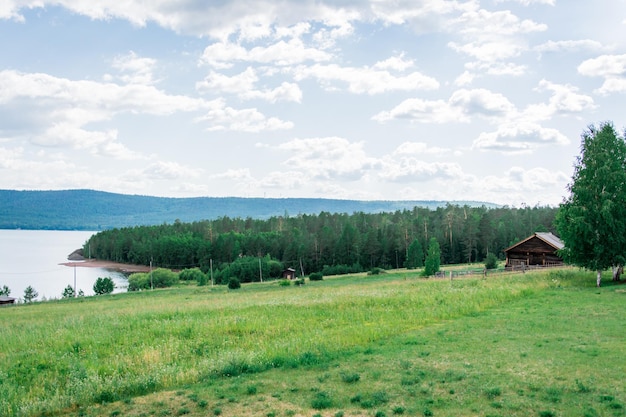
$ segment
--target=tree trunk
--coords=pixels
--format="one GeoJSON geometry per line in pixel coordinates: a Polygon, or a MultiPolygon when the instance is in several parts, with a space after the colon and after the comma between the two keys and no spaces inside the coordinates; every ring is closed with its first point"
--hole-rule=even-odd
{"type": "Polygon", "coordinates": [[[600,287],[601,285],[601,278],[602,272],[603,271],[599,270],[597,272],[597,287],[600,287]]]}
{"type": "Polygon", "coordinates": [[[620,276],[623,271],[623,267],[621,265],[617,265],[612,267],[612,280],[615,281],[620,281],[620,276]]]}

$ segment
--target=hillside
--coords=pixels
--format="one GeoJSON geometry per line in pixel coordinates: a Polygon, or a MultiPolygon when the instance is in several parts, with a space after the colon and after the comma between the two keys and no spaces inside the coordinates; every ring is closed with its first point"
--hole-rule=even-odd
{"type": "Polygon", "coordinates": [[[495,206],[489,203],[474,202],[414,201],[368,201],[302,198],[286,198],[280,199],[224,197],[171,198],[120,194],[89,190],[33,191],[0,190],[0,229],[81,230],[101,230],[120,227],[172,223],[178,220],[185,222],[216,219],[221,217],[266,219],[272,216],[306,214],[317,214],[323,211],[333,213],[347,213],[362,212],[366,213],[389,212],[417,207],[422,207],[434,209],[450,204],[477,206],[495,206]]]}

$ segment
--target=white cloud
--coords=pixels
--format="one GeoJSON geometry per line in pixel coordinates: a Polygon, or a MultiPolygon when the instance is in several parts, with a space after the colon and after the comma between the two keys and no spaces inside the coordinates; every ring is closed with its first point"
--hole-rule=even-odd
{"type": "Polygon", "coordinates": [[[480,150],[488,150],[506,153],[528,153],[540,146],[547,145],[564,145],[569,144],[569,139],[557,130],[543,127],[535,123],[528,123],[517,122],[510,124],[501,124],[495,132],[481,133],[473,143],[472,148],[480,150]]]}
{"type": "Polygon", "coordinates": [[[496,0],[496,3],[512,2],[516,2],[522,4],[522,5],[527,6],[535,4],[543,4],[553,6],[556,4],[556,0],[496,0]]]}
{"type": "Polygon", "coordinates": [[[464,175],[461,167],[458,163],[440,162],[429,162],[410,157],[411,158],[403,158],[396,160],[385,161],[384,166],[380,174],[382,179],[392,182],[418,182],[442,179],[460,178],[464,175]]]}
{"type": "Polygon", "coordinates": [[[257,46],[247,49],[243,46],[229,42],[216,42],[206,47],[200,60],[200,63],[209,65],[219,69],[230,68],[236,62],[242,62],[262,64],[270,64],[278,66],[285,66],[294,65],[310,61],[315,62],[320,62],[329,61],[333,56],[324,50],[308,47],[300,39],[294,38],[288,41],[281,40],[273,44],[266,46],[257,46]]]}
{"type": "Polygon", "coordinates": [[[249,66],[244,72],[231,76],[226,75],[212,71],[207,75],[203,81],[195,83],[198,90],[213,93],[219,92],[234,94],[245,100],[256,99],[261,99],[273,103],[280,101],[285,101],[300,102],[302,98],[302,91],[296,83],[282,82],[280,86],[273,89],[266,89],[260,90],[256,89],[256,85],[259,80],[256,71],[249,66]]]}
{"type": "Polygon", "coordinates": [[[583,75],[592,77],[596,76],[600,77],[623,76],[626,72],[626,54],[622,55],[603,55],[596,58],[586,60],[578,66],[578,72],[583,75]]]}
{"type": "Polygon", "coordinates": [[[599,94],[606,95],[613,93],[626,92],[626,54],[622,55],[603,55],[596,58],[586,60],[578,66],[578,72],[583,75],[591,77],[600,77],[604,78],[604,82],[602,86],[596,90],[599,94]]]}
{"type": "Polygon", "coordinates": [[[175,162],[158,161],[149,165],[142,170],[142,175],[152,180],[174,180],[185,179],[195,177],[199,177],[202,173],[202,169],[196,169],[181,165],[175,162]]]}
{"type": "Polygon", "coordinates": [[[405,59],[405,53],[403,52],[397,56],[393,56],[383,61],[379,61],[373,65],[373,68],[377,70],[392,70],[402,72],[414,66],[414,60],[410,59],[405,59]]]}
{"type": "Polygon", "coordinates": [[[482,42],[473,42],[462,44],[451,42],[448,45],[451,49],[469,56],[481,62],[486,62],[490,63],[497,61],[518,57],[527,47],[518,40],[503,39],[498,41],[482,42]]]}
{"type": "Polygon", "coordinates": [[[588,39],[582,40],[548,41],[533,48],[536,51],[540,53],[559,52],[593,51],[594,52],[613,49],[612,48],[601,43],[600,42],[588,39]]]}
{"type": "Polygon", "coordinates": [[[119,71],[121,74],[119,78],[126,84],[138,84],[151,85],[155,83],[153,72],[157,62],[155,59],[138,57],[135,52],[132,51],[126,55],[120,56],[114,59],[112,66],[119,71]]]}
{"type": "Polygon", "coordinates": [[[542,79],[537,87],[537,91],[546,91],[553,92],[547,104],[543,103],[529,106],[524,111],[524,117],[528,117],[534,120],[547,120],[556,115],[579,113],[596,108],[592,97],[578,93],[579,89],[576,86],[556,84],[542,79]]]}
{"type": "Polygon", "coordinates": [[[480,8],[477,2],[468,2],[467,10],[458,17],[449,21],[448,30],[454,34],[459,33],[461,41],[449,41],[447,46],[453,50],[474,60],[465,65],[468,72],[456,81],[456,85],[467,85],[469,81],[478,76],[491,75],[522,76],[526,70],[526,65],[512,62],[512,60],[520,58],[529,49],[527,35],[531,33],[546,31],[548,26],[528,19],[520,19],[509,10],[491,11],[480,8]]]}
{"type": "Polygon", "coordinates": [[[451,150],[448,148],[435,147],[431,146],[424,142],[403,142],[393,151],[392,155],[395,156],[410,155],[408,156],[431,155],[437,155],[441,156],[450,154],[451,150]]]}
{"type": "Polygon", "coordinates": [[[336,137],[323,137],[320,138],[295,139],[279,145],[278,149],[289,152],[290,156],[285,160],[285,165],[293,169],[308,172],[312,178],[354,181],[363,177],[368,170],[377,163],[375,159],[368,157],[363,148],[363,143],[359,142],[353,143],[344,138],[336,137]]]}
{"type": "Polygon", "coordinates": [[[435,123],[470,122],[471,116],[478,115],[488,118],[505,116],[509,113],[515,111],[513,104],[501,94],[484,89],[476,89],[470,90],[462,89],[454,92],[448,101],[439,100],[431,101],[420,99],[407,99],[391,110],[378,113],[372,118],[380,123],[395,119],[407,119],[414,122],[429,123],[435,123]]]}
{"type": "Polygon", "coordinates": [[[256,133],[266,130],[281,130],[293,128],[293,123],[288,121],[284,121],[274,117],[269,118],[255,108],[237,109],[227,106],[223,99],[216,99],[211,102],[210,110],[204,115],[198,118],[197,121],[207,122],[209,126],[207,128],[208,131],[234,131],[256,133]]]}
{"type": "Polygon", "coordinates": [[[439,84],[434,78],[426,76],[418,72],[413,72],[406,75],[394,75],[387,71],[380,70],[364,67],[360,68],[356,67],[342,67],[336,64],[324,65],[317,64],[309,67],[300,66],[295,71],[295,80],[302,80],[308,78],[314,78],[318,80],[329,89],[335,89],[334,84],[336,82],[344,83],[348,85],[348,91],[357,94],[379,94],[391,91],[402,91],[431,90],[439,88],[439,84]]]}

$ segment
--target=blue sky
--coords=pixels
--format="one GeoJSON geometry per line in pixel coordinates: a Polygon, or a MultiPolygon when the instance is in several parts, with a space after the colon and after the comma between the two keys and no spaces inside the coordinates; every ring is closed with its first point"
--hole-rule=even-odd
{"type": "Polygon", "coordinates": [[[611,120],[621,133],[626,125],[626,0],[491,0],[487,1],[399,0],[242,0],[238,1],[156,0],[152,2],[7,0],[0,3],[0,189],[41,190],[87,188],[129,194],[169,196],[313,197],[370,200],[470,200],[512,205],[558,204],[566,194],[580,146],[580,136],[587,126],[611,120]]]}

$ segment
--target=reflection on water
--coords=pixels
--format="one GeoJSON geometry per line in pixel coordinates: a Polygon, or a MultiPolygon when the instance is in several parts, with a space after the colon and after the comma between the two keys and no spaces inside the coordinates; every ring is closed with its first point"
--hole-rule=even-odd
{"type": "Polygon", "coordinates": [[[39,294],[37,300],[55,298],[61,298],[64,289],[69,285],[83,291],[85,295],[93,295],[93,285],[98,277],[111,277],[117,286],[115,292],[126,291],[127,280],[125,274],[100,268],[82,267],[68,267],[59,264],[67,262],[67,256],[75,250],[81,247],[94,232],[82,231],[41,231],[19,230],[0,230],[0,287],[7,285],[11,291],[10,297],[23,298],[24,290],[30,284],[39,294]]]}

